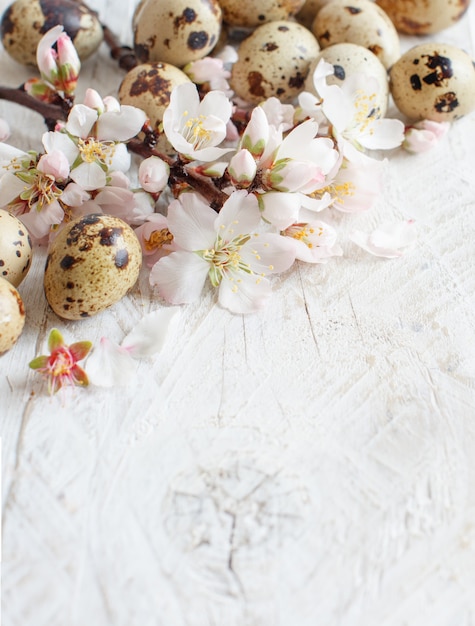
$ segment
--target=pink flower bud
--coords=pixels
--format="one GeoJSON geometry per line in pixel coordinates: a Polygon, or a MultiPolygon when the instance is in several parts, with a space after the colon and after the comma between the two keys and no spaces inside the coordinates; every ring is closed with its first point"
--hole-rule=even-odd
{"type": "Polygon", "coordinates": [[[228,172],[234,185],[239,188],[247,188],[251,184],[255,177],[257,170],[257,166],[254,158],[250,152],[245,149],[241,149],[233,156],[228,167],[228,172]]]}
{"type": "Polygon", "coordinates": [[[269,124],[264,110],[259,106],[254,108],[249,122],[242,137],[241,146],[246,149],[258,160],[262,155],[266,146],[269,136],[269,124]]]}
{"type": "Polygon", "coordinates": [[[144,190],[151,193],[157,193],[162,191],[167,184],[170,172],[169,166],[161,159],[155,156],[151,156],[143,161],[140,165],[138,174],[140,183],[144,190]]]}
{"type": "Polygon", "coordinates": [[[66,157],[62,152],[56,150],[46,154],[45,154],[39,159],[37,167],[38,171],[51,176],[57,180],[66,179],[69,175],[70,169],[68,161],[66,157]]]}
{"type": "Polygon", "coordinates": [[[59,70],[60,84],[57,86],[67,95],[72,95],[76,87],[81,66],[80,60],[76,50],[69,36],[65,32],[57,39],[57,61],[59,70]]]}
{"type": "Polygon", "coordinates": [[[103,100],[98,92],[95,89],[89,88],[86,91],[84,99],[83,104],[88,107],[94,109],[100,114],[105,110],[105,106],[103,100]]]}

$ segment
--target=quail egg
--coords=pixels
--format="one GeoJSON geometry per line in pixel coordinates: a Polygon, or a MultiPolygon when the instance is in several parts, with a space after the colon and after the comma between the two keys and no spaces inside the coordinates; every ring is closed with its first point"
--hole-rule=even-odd
{"type": "Polygon", "coordinates": [[[231,86],[238,96],[250,103],[257,104],[273,95],[283,102],[291,102],[302,89],[307,76],[310,64],[319,52],[319,47],[316,39],[309,30],[296,22],[286,21],[273,21],[256,28],[253,33],[242,42],[238,50],[238,59],[232,69],[231,86]]]}
{"type": "Polygon", "coordinates": [[[395,103],[399,110],[409,118],[413,120],[429,119],[435,121],[452,121],[463,116],[475,109],[475,67],[469,55],[457,47],[446,44],[432,42],[418,45],[406,52],[390,70],[390,89],[395,103]]]}
{"type": "Polygon", "coordinates": [[[272,21],[287,19],[299,11],[306,0],[260,0],[258,3],[253,0],[219,0],[223,13],[223,20],[228,24],[233,26],[254,27],[272,21]]]}
{"type": "Polygon", "coordinates": [[[30,236],[26,228],[20,220],[6,210],[0,209],[0,276],[16,287],[20,284],[29,271],[32,257],[32,248],[30,236]]]}
{"type": "Polygon", "coordinates": [[[14,344],[20,335],[23,329],[25,321],[25,311],[23,302],[16,288],[6,280],[0,277],[0,355],[10,349],[14,344]]]}
{"type": "Polygon", "coordinates": [[[77,320],[97,314],[118,301],[133,287],[138,277],[142,261],[141,247],[137,237],[131,227],[118,218],[101,214],[91,214],[72,221],[62,228],[51,244],[46,264],[44,280],[45,295],[50,306],[58,316],[68,319],[77,320]]]}
{"type": "Polygon", "coordinates": [[[6,10],[2,16],[0,32],[3,45],[8,54],[17,61],[25,65],[36,65],[36,52],[39,41],[46,32],[56,25],[63,25],[65,32],[69,35],[75,46],[79,56],[83,60],[90,56],[99,46],[103,39],[103,32],[102,27],[95,14],[83,4],[73,0],[16,0],[6,10]]]}
{"type": "Polygon", "coordinates": [[[217,44],[220,35],[222,19],[222,12],[218,0],[159,0],[147,0],[140,3],[133,20],[134,28],[134,49],[140,62],[165,62],[181,67],[192,61],[203,58],[209,54],[217,44]]]}
{"type": "Polygon", "coordinates": [[[414,35],[424,35],[437,32],[449,27],[459,20],[464,14],[468,8],[470,0],[376,0],[377,4],[386,12],[394,24],[397,30],[403,33],[414,35]]]}
{"type": "Polygon", "coordinates": [[[370,0],[334,0],[324,5],[318,13],[312,25],[312,31],[318,39],[320,46],[324,48],[335,43],[348,42],[364,46],[372,51],[381,61],[386,68],[390,67],[400,56],[400,43],[396,29],[387,15],[380,7],[370,0]]]}

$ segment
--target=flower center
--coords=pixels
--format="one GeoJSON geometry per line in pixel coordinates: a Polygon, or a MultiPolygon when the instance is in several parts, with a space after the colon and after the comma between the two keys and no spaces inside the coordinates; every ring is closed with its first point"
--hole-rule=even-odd
{"type": "Polygon", "coordinates": [[[34,207],[39,213],[45,206],[50,204],[62,195],[62,190],[56,186],[56,182],[54,177],[43,173],[34,168],[27,171],[18,171],[14,174],[26,184],[24,190],[20,195],[20,199],[28,204],[28,211],[34,207]]]}
{"type": "Polygon", "coordinates": [[[48,360],[48,367],[51,376],[56,377],[68,376],[72,367],[74,366],[74,360],[68,349],[59,348],[54,350],[48,360]]]}
{"type": "Polygon", "coordinates": [[[315,245],[310,238],[315,235],[320,237],[323,233],[323,228],[319,226],[317,230],[308,224],[300,223],[296,223],[287,228],[284,232],[285,235],[293,238],[305,244],[308,248],[312,249],[315,245]]]}
{"type": "Polygon", "coordinates": [[[219,285],[223,277],[227,274],[243,271],[249,274],[253,273],[250,265],[243,260],[240,252],[243,245],[249,241],[251,235],[240,235],[229,241],[225,241],[218,235],[213,248],[197,252],[201,257],[211,265],[209,272],[210,279],[215,288],[219,285]]]}
{"type": "Polygon", "coordinates": [[[78,141],[78,147],[82,160],[87,163],[99,162],[100,164],[109,165],[112,163],[113,147],[105,143],[98,141],[93,138],[89,138],[85,140],[80,138],[78,141]]]}
{"type": "MultiPolygon", "coordinates": [[[[201,114],[200,116],[187,119],[184,125],[183,134],[186,141],[192,145],[194,150],[198,150],[209,143],[212,136],[212,132],[204,127],[204,123],[207,117],[201,114]]],[[[183,115],[187,115],[186,111],[183,115]]]]}
{"type": "Polygon", "coordinates": [[[144,243],[145,249],[149,252],[154,251],[160,249],[163,245],[170,244],[173,239],[173,234],[166,228],[152,231],[148,239],[144,239],[144,243]]]}

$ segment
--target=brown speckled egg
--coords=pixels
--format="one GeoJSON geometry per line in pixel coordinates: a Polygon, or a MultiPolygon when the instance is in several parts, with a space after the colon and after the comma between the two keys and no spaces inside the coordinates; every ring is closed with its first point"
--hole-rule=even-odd
{"type": "Polygon", "coordinates": [[[78,218],[64,226],[51,244],[45,269],[44,286],[47,300],[54,312],[62,318],[77,320],[97,314],[118,301],[133,287],[138,277],[142,261],[141,246],[132,228],[118,218],[100,214],[92,214],[78,218]]]}
{"type": "Polygon", "coordinates": [[[390,71],[390,88],[395,103],[401,112],[412,120],[428,119],[435,121],[452,121],[463,116],[475,109],[475,68],[470,56],[459,48],[446,44],[432,42],[418,45],[406,52],[390,71]]]}
{"type": "Polygon", "coordinates": [[[0,278],[0,354],[4,353],[12,347],[20,335],[23,329],[25,321],[25,311],[23,302],[16,288],[3,278],[0,278]]]}
{"type": "Polygon", "coordinates": [[[424,35],[438,32],[452,25],[462,17],[468,8],[471,0],[376,0],[377,4],[384,9],[394,24],[397,30],[403,33],[414,35],[424,35]]]}
{"type": "Polygon", "coordinates": [[[302,24],[310,30],[316,15],[321,8],[329,2],[333,0],[306,0],[306,1],[301,9],[296,15],[296,19],[302,24]]]}
{"type": "Polygon", "coordinates": [[[202,58],[210,54],[218,41],[221,29],[222,13],[219,3],[215,0],[153,0],[140,2],[133,20],[134,28],[134,46],[136,54],[140,62],[152,62],[157,61],[169,63],[181,67],[192,61],[202,58]]]}
{"type": "Polygon", "coordinates": [[[223,20],[228,24],[233,26],[254,27],[272,21],[287,19],[296,13],[303,5],[306,0],[261,0],[257,2],[254,0],[219,0],[223,13],[223,20]]]}
{"type": "Polygon", "coordinates": [[[20,284],[30,269],[32,254],[32,247],[30,237],[26,228],[20,220],[6,210],[0,209],[0,276],[16,287],[20,284]]]}
{"type": "MultiPolygon", "coordinates": [[[[157,62],[142,64],[137,66],[127,73],[122,82],[119,89],[119,99],[121,103],[136,106],[145,111],[154,130],[158,132],[164,111],[169,104],[171,93],[176,86],[186,82],[191,82],[189,77],[183,71],[170,64],[157,62]]],[[[165,135],[161,134],[158,140],[157,149],[162,152],[170,153],[174,152],[165,135]]]]}
{"type": "Polygon", "coordinates": [[[57,25],[63,25],[65,31],[71,38],[81,59],[86,59],[98,48],[103,39],[103,33],[101,25],[97,17],[82,4],[73,0],[15,0],[4,12],[1,23],[1,39],[6,51],[13,59],[25,65],[36,65],[36,49],[41,38],[48,30],[57,25]]]}
{"type": "Polygon", "coordinates": [[[400,43],[396,29],[385,12],[370,0],[334,0],[324,6],[317,14],[312,26],[312,31],[318,39],[320,46],[324,48],[335,43],[348,42],[363,46],[371,50],[381,61],[387,69],[400,57],[400,43]]]}
{"type": "Polygon", "coordinates": [[[313,74],[315,69],[322,58],[334,66],[334,74],[327,77],[327,83],[340,85],[350,76],[357,74],[364,74],[373,77],[378,81],[379,87],[378,91],[375,95],[374,104],[379,110],[377,117],[384,117],[387,111],[389,92],[389,86],[387,72],[379,59],[368,48],[351,43],[339,43],[328,47],[322,50],[311,64],[308,76],[305,83],[305,90],[314,93],[313,74]]]}
{"type": "Polygon", "coordinates": [[[319,51],[318,43],[310,31],[298,23],[289,21],[274,21],[257,27],[251,35],[242,42],[238,50],[238,60],[232,67],[231,85],[238,96],[250,103],[257,104],[269,97],[274,96],[278,98],[283,102],[291,102],[302,89],[307,76],[310,63],[315,58],[319,51]]]}

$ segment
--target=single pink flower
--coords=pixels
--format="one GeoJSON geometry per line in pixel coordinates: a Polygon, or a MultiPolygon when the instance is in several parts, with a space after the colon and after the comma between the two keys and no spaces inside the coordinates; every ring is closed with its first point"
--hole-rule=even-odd
{"type": "Polygon", "coordinates": [[[51,396],[63,387],[68,385],[87,386],[89,383],[86,372],[76,363],[86,357],[92,347],[92,343],[88,341],[76,342],[67,347],[60,332],[56,329],[52,329],[48,339],[48,348],[51,355],[42,355],[35,358],[29,363],[29,367],[46,377],[48,382],[48,390],[51,396]]]}

